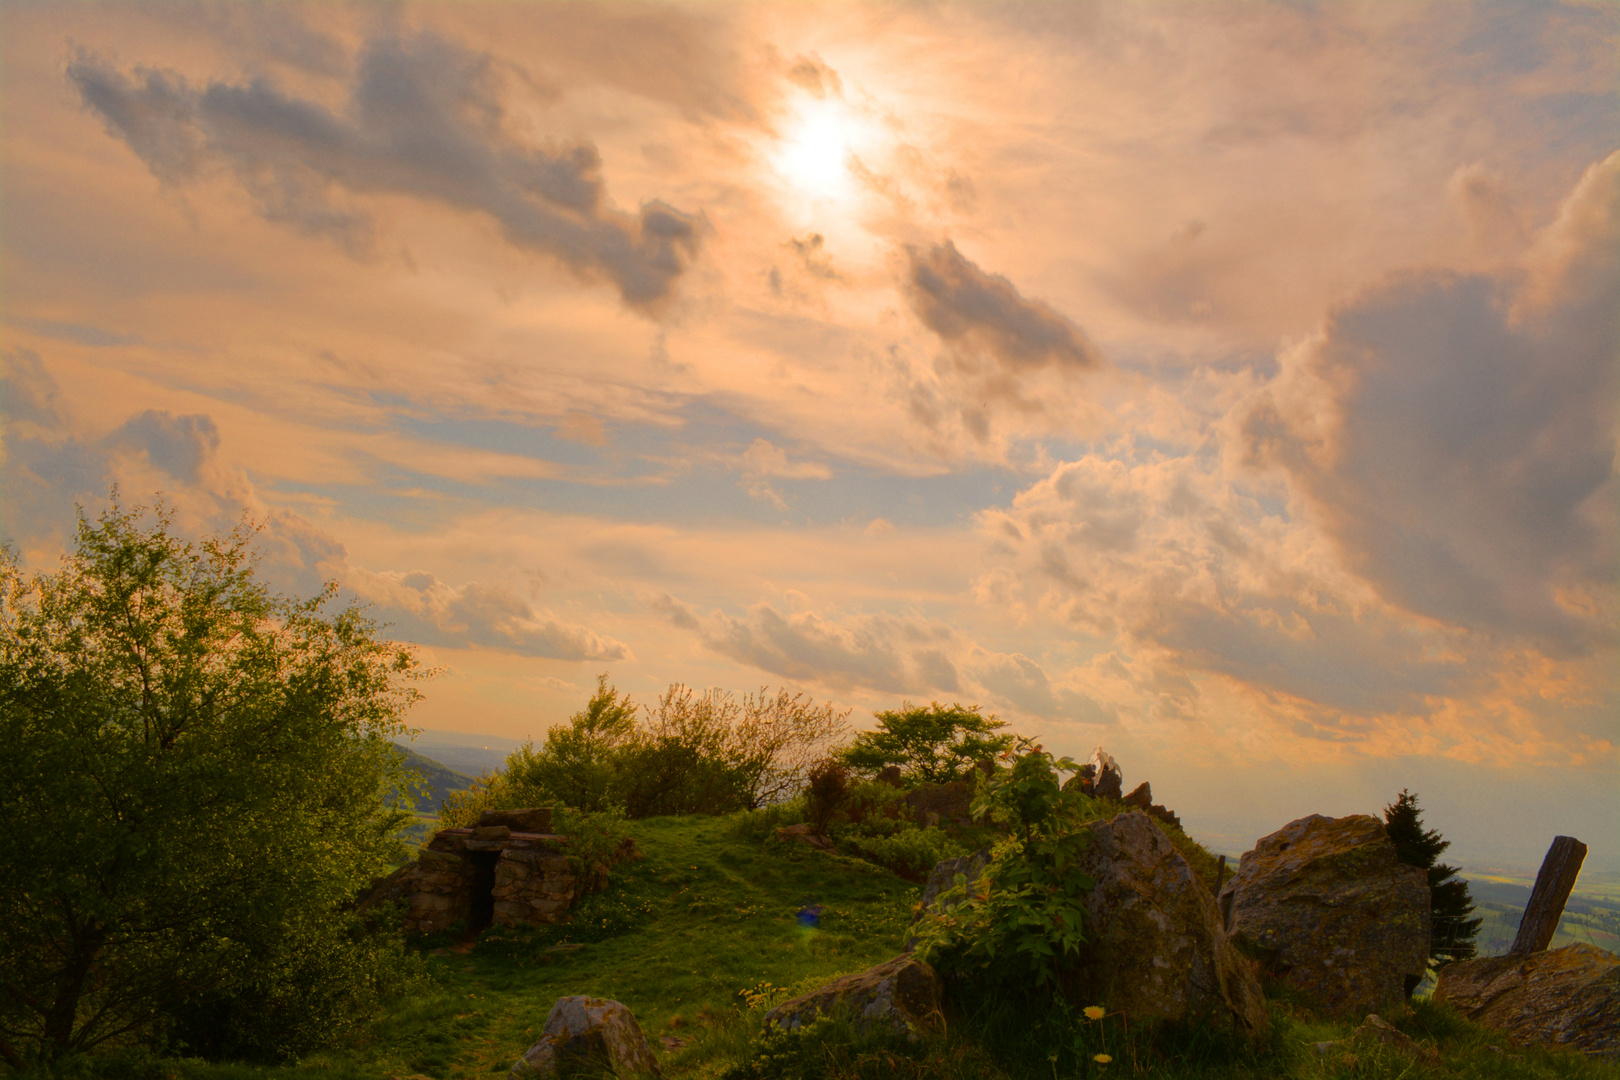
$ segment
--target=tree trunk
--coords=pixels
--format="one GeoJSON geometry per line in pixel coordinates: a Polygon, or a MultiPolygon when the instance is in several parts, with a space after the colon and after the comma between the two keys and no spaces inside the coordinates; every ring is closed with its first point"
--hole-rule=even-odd
{"type": "Polygon", "coordinates": [[[88,922],[72,924],[73,952],[58,976],[54,998],[44,1018],[43,1041],[45,1052],[53,1059],[65,1056],[72,1048],[80,1002],[104,938],[104,929],[88,922]]]}
{"type": "Polygon", "coordinates": [[[1545,950],[1553,937],[1588,848],[1574,837],[1556,836],[1540,869],[1530,900],[1524,912],[1511,954],[1524,954],[1545,950]]]}

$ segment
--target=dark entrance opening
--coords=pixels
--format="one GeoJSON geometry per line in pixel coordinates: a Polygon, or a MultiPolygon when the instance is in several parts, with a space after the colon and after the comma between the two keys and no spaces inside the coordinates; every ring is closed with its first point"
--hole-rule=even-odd
{"type": "Polygon", "coordinates": [[[499,857],[499,852],[469,852],[473,866],[468,921],[469,929],[475,933],[487,928],[492,924],[494,911],[494,899],[493,894],[496,864],[499,857]]]}

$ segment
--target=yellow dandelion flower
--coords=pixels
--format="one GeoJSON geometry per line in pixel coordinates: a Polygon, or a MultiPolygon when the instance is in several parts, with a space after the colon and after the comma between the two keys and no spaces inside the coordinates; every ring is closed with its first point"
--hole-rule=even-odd
{"type": "Polygon", "coordinates": [[[1106,1013],[1102,1007],[1096,1005],[1085,1007],[1082,1014],[1089,1020],[1101,1020],[1106,1013]]]}
{"type": "Polygon", "coordinates": [[[1105,1053],[1099,1053],[1094,1056],[1093,1060],[1100,1064],[1106,1065],[1113,1060],[1111,1056],[1105,1053]]]}

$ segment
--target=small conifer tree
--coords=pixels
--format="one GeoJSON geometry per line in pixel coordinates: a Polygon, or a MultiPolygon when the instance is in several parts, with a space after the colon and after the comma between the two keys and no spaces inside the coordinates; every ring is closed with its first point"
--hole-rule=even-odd
{"type": "Polygon", "coordinates": [[[1431,939],[1429,964],[1436,969],[1454,961],[1468,959],[1476,955],[1475,940],[1482,922],[1482,918],[1469,918],[1474,909],[1466,880],[1456,877],[1456,868],[1436,862],[1440,854],[1451,845],[1436,830],[1424,828],[1417,796],[1403,789],[1396,801],[1385,808],[1386,831],[1395,844],[1400,862],[1425,870],[1431,890],[1431,939]]]}

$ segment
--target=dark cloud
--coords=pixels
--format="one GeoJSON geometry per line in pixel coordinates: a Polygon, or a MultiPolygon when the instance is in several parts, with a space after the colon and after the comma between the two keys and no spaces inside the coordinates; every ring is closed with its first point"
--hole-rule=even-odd
{"type": "Polygon", "coordinates": [[[1045,367],[1088,369],[1100,367],[1104,360],[1081,328],[1041,301],[1026,299],[1006,277],[985,272],[958,252],[951,241],[923,251],[909,247],[908,287],[911,306],[922,322],[947,342],[975,347],[1010,369],[1045,367]]]}
{"type": "Polygon", "coordinates": [[[993,422],[998,411],[1060,419],[1072,426],[1079,411],[1071,399],[1073,375],[1103,368],[1104,359],[1082,329],[1043,302],[1024,297],[1007,278],[983,271],[948,242],[925,250],[907,247],[908,264],[905,292],[914,314],[947,346],[928,376],[909,372],[903,392],[912,419],[938,436],[947,434],[946,420],[960,424],[961,430],[981,445],[991,442],[993,422]]]}
{"type": "Polygon", "coordinates": [[[842,97],[843,91],[841,80],[835,71],[818,56],[813,53],[807,56],[798,57],[787,71],[788,79],[808,91],[817,98],[842,97]]]}
{"type": "Polygon", "coordinates": [[[177,73],[141,68],[128,75],[83,52],[68,65],[68,76],[85,104],[166,183],[185,184],[216,164],[226,166],[251,196],[259,215],[309,234],[332,236],[357,255],[370,249],[373,224],[355,199],[370,194],[404,194],[490,217],[510,244],[555,258],[584,279],[607,278],[633,308],[652,309],[668,297],[698,246],[697,221],[656,199],[631,216],[606,205],[598,152],[589,144],[537,147],[520,142],[507,130],[491,60],[424,32],[409,39],[386,37],[371,41],[360,54],[347,108],[338,114],[317,102],[289,96],[263,80],[193,86],[177,73]]]}
{"type": "Polygon", "coordinates": [[[220,441],[218,429],[210,417],[202,414],[175,416],[165,411],[147,410],[130,419],[108,438],[107,445],[114,447],[133,447],[144,451],[149,460],[181,482],[195,484],[202,480],[205,468],[212,463],[218,452],[220,441]]]}
{"type": "Polygon", "coordinates": [[[1335,313],[1321,338],[1248,407],[1241,434],[1248,460],[1282,465],[1306,493],[1355,569],[1393,602],[1411,611],[1507,639],[1529,638],[1551,655],[1571,655],[1614,637],[1616,417],[1620,251],[1620,153],[1589,173],[1552,228],[1539,239],[1526,273],[1499,277],[1421,272],[1400,276],[1362,294],[1335,313]]]}

